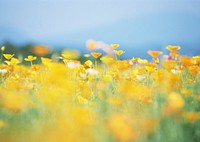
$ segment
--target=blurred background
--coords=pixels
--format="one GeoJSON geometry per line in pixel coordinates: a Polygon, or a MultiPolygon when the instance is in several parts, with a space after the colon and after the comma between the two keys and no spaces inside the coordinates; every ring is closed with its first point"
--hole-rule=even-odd
{"type": "Polygon", "coordinates": [[[85,45],[86,40],[91,39],[103,41],[109,44],[116,43],[120,44],[120,49],[125,50],[126,54],[122,56],[126,58],[136,57],[144,57],[149,55],[145,54],[147,50],[160,50],[164,51],[167,45],[179,45],[182,47],[181,54],[196,55],[200,54],[200,0],[139,0],[0,0],[0,46],[5,45],[20,48],[27,48],[37,44],[46,45],[53,49],[58,49],[67,48],[80,50],[82,52],[87,52],[85,45]]]}

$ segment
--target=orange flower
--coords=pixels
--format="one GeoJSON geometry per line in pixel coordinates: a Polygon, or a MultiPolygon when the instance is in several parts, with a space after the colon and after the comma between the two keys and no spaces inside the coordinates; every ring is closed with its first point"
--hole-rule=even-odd
{"type": "Polygon", "coordinates": [[[101,56],[103,54],[99,52],[92,52],[91,55],[95,58],[97,58],[101,56]]]}
{"type": "Polygon", "coordinates": [[[49,52],[50,54],[50,49],[46,46],[41,45],[37,45],[37,46],[32,47],[32,52],[38,56],[44,56],[48,54],[49,52]]]}
{"type": "Polygon", "coordinates": [[[159,51],[155,51],[149,50],[148,53],[151,57],[156,58],[161,54],[164,52],[159,51]]]}
{"type": "Polygon", "coordinates": [[[171,52],[174,52],[181,49],[181,47],[179,46],[175,46],[169,45],[165,48],[171,52]]]}
{"type": "Polygon", "coordinates": [[[193,61],[190,57],[184,56],[183,56],[179,58],[179,60],[183,66],[189,66],[193,65],[193,61]]]}
{"type": "Polygon", "coordinates": [[[196,120],[200,119],[200,113],[198,112],[185,112],[184,114],[184,118],[189,121],[191,122],[195,122],[196,120]]]}

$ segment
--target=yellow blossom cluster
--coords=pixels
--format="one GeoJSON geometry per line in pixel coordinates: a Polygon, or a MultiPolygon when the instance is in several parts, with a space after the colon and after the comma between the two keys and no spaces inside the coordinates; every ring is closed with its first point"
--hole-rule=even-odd
{"type": "Polygon", "coordinates": [[[30,62],[29,66],[22,65],[21,60],[16,57],[15,54],[3,54],[6,47],[4,45],[1,49],[5,61],[0,64],[0,141],[3,142],[74,142],[141,142],[152,141],[156,142],[164,140],[169,141],[183,141],[191,136],[198,142],[200,135],[195,133],[199,133],[200,111],[200,56],[181,56],[178,51],[182,47],[169,45],[165,48],[171,52],[162,56],[163,52],[150,50],[146,52],[152,57],[152,60],[143,59],[135,56],[131,59],[119,59],[119,56],[126,52],[122,50],[116,50],[120,45],[115,43],[110,45],[97,41],[91,40],[87,42],[88,49],[92,50],[91,53],[84,54],[85,61],[78,61],[80,55],[77,51],[67,50],[63,51],[57,60],[40,56],[47,55],[50,51],[47,46],[36,46],[32,49],[41,57],[30,55],[24,58],[25,61],[30,62]],[[106,53],[94,51],[97,47],[102,49],[106,53]],[[40,60],[42,64],[35,64],[35,60],[40,60]],[[197,134],[194,137],[193,133],[197,134]]]}

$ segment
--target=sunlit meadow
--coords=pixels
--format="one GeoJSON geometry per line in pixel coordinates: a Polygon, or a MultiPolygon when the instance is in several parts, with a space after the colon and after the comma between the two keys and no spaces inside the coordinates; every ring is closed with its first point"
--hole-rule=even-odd
{"type": "Polygon", "coordinates": [[[6,46],[1,46],[0,83],[0,142],[196,142],[200,141],[200,56],[184,56],[180,55],[181,47],[176,45],[170,45],[166,47],[167,52],[148,50],[146,56],[153,59],[148,60],[137,57],[130,59],[124,59],[126,53],[120,45],[115,43],[111,44],[93,40],[86,41],[87,54],[82,55],[77,51],[65,49],[60,53],[55,53],[45,46],[39,45],[32,48],[33,54],[26,57],[12,53],[5,53],[6,46]],[[45,56],[51,52],[51,57],[45,56]]]}

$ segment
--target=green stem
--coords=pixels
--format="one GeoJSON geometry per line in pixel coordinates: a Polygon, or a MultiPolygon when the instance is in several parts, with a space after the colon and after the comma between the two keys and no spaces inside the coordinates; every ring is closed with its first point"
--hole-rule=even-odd
{"type": "Polygon", "coordinates": [[[1,58],[0,59],[2,64],[3,62],[2,63],[3,55],[3,50],[1,53],[1,58]]]}
{"type": "Polygon", "coordinates": [[[97,71],[97,59],[95,59],[95,68],[97,71]]]}

